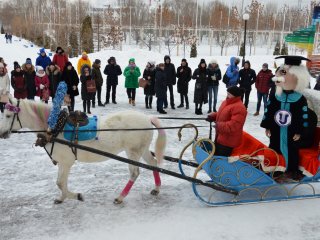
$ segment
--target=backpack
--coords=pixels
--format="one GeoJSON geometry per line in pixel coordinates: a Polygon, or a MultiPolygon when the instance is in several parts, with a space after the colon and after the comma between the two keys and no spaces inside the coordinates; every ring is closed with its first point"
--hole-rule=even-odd
{"type": "Polygon", "coordinates": [[[230,79],[227,75],[226,72],[223,77],[222,82],[226,84],[227,86],[229,83],[230,79]]]}

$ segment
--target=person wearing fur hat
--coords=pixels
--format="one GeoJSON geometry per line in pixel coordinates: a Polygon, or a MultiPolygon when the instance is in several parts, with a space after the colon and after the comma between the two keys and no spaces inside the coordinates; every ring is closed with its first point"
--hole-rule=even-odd
{"type": "MultiPolygon", "coordinates": [[[[95,80],[96,84],[96,90],[98,102],[98,106],[104,106],[101,101],[101,92],[103,83],[103,79],[100,68],[101,68],[101,61],[100,59],[96,59],[93,64],[92,67],[92,79],[95,80]]],[[[95,96],[92,103],[92,106],[94,109],[95,105],[95,96]]]]}
{"type": "MultiPolygon", "coordinates": [[[[5,69],[4,63],[0,62],[0,100],[5,99],[3,98],[8,98],[10,93],[10,80],[8,75],[5,69]]],[[[4,111],[4,107],[6,103],[7,102],[0,101],[0,110],[2,114],[4,111]]]]}
{"type": "Polygon", "coordinates": [[[270,86],[270,81],[273,76],[272,71],[268,69],[268,64],[266,63],[265,62],[262,66],[262,68],[258,74],[256,80],[255,84],[257,91],[257,96],[258,100],[255,114],[253,115],[258,117],[262,100],[263,98],[264,108],[266,108],[268,95],[269,94],[270,86]]]}
{"type": "Polygon", "coordinates": [[[118,83],[118,75],[119,77],[122,73],[121,67],[118,65],[117,65],[115,57],[111,57],[108,59],[108,63],[106,66],[104,70],[104,74],[107,75],[107,83],[106,98],[105,105],[110,103],[109,102],[110,98],[110,93],[112,89],[112,101],[115,105],[116,103],[116,90],[118,83]]]}
{"type": "Polygon", "coordinates": [[[50,92],[49,85],[50,87],[49,79],[44,70],[42,67],[43,66],[36,66],[36,75],[35,79],[36,91],[37,91],[36,96],[41,97],[39,98],[47,104],[50,96],[50,92]]]}
{"type": "Polygon", "coordinates": [[[303,59],[309,61],[311,60],[298,56],[280,56],[276,58],[285,58],[285,64],[281,66],[272,80],[275,82],[276,87],[275,94],[270,96],[260,127],[265,128],[266,135],[270,138],[270,143],[269,147],[277,152],[282,154],[285,158],[287,171],[283,174],[281,179],[291,178],[289,179],[299,180],[302,178],[302,174],[299,170],[299,145],[298,143],[305,128],[308,128],[308,107],[306,98],[300,93],[309,86],[310,75],[306,67],[300,64],[303,59]]]}
{"type": "Polygon", "coordinates": [[[209,72],[209,76],[207,86],[208,84],[209,102],[209,108],[208,112],[209,114],[212,110],[215,112],[217,112],[216,108],[217,102],[218,92],[219,84],[219,80],[221,80],[221,72],[218,64],[216,60],[214,59],[210,61],[208,68],[209,72]],[[212,93],[213,95],[213,109],[212,106],[212,93]]]}
{"type": "Polygon", "coordinates": [[[75,101],[75,96],[78,96],[79,94],[78,86],[79,82],[79,77],[71,62],[67,62],[64,69],[62,73],[62,80],[64,80],[66,82],[67,86],[67,94],[69,95],[70,99],[70,106],[68,106],[69,112],[73,112],[74,111],[75,101]]]}
{"type": "Polygon", "coordinates": [[[50,57],[48,57],[44,48],[41,48],[39,52],[39,55],[36,60],[36,66],[43,66],[41,67],[45,70],[47,66],[51,63],[51,61],[50,57]]]}
{"type": "Polygon", "coordinates": [[[83,112],[90,114],[91,114],[90,108],[91,104],[91,100],[92,102],[95,96],[95,92],[89,92],[88,89],[88,82],[93,80],[92,77],[91,70],[90,66],[86,65],[84,65],[81,70],[81,72],[82,72],[80,77],[81,85],[81,97],[83,101],[83,112]]]}
{"type": "Polygon", "coordinates": [[[244,93],[244,89],[240,88],[236,86],[232,86],[227,89],[227,98],[222,103],[218,111],[213,113],[209,114],[206,120],[210,122],[215,122],[216,128],[215,147],[216,147],[214,155],[219,156],[230,156],[232,152],[233,148],[237,147],[241,144],[243,129],[247,114],[247,110],[243,104],[241,98],[244,93]]]}
{"type": "Polygon", "coordinates": [[[18,63],[19,62],[14,62],[14,69],[11,73],[11,83],[12,87],[14,90],[14,97],[17,99],[23,99],[27,98],[28,94],[27,89],[27,83],[24,76],[24,72],[23,71],[18,63]]]}
{"type": "MultiPolygon", "coordinates": [[[[176,70],[174,64],[171,63],[171,59],[170,56],[166,55],[164,58],[165,69],[164,69],[166,76],[167,87],[168,87],[170,94],[170,104],[172,109],[175,109],[174,99],[173,86],[174,85],[176,84],[176,70]]],[[[168,106],[168,101],[169,100],[165,99],[164,105],[165,107],[163,108],[167,108],[168,106]]]]}
{"type": "Polygon", "coordinates": [[[207,82],[209,75],[209,71],[207,67],[206,63],[204,59],[201,59],[197,69],[195,70],[193,74],[192,79],[196,80],[195,84],[194,95],[195,110],[195,114],[200,115],[202,115],[202,105],[207,103],[208,101],[208,97],[207,82]]]}
{"type": "Polygon", "coordinates": [[[59,45],[56,50],[56,53],[53,58],[52,62],[59,67],[61,71],[63,71],[66,64],[69,61],[68,58],[67,54],[64,51],[59,45]]]}
{"type": "Polygon", "coordinates": [[[77,65],[77,69],[78,75],[81,75],[82,73],[82,67],[85,65],[92,66],[91,60],[89,58],[86,52],[83,52],[81,57],[78,61],[77,65]]]}
{"type": "Polygon", "coordinates": [[[129,104],[132,104],[132,106],[135,106],[135,101],[136,89],[139,88],[138,78],[142,75],[141,74],[139,67],[136,66],[134,57],[129,60],[129,65],[125,68],[124,72],[125,80],[125,88],[127,88],[127,93],[129,101],[129,104]]]}
{"type": "Polygon", "coordinates": [[[249,100],[250,95],[252,88],[251,86],[255,83],[256,79],[256,74],[255,70],[251,69],[251,64],[248,60],[244,62],[244,67],[239,72],[239,80],[238,80],[240,87],[245,89],[245,93],[243,98],[242,99],[242,100],[245,99],[244,102],[245,107],[248,108],[249,100]]]}
{"type": "Polygon", "coordinates": [[[24,76],[27,87],[27,99],[32,100],[34,100],[34,98],[36,95],[35,77],[36,75],[35,71],[35,67],[32,64],[32,60],[29,58],[27,58],[25,63],[22,65],[22,69],[24,73],[24,76]]]}
{"type": "Polygon", "coordinates": [[[180,95],[180,105],[177,107],[180,108],[184,107],[184,99],[186,104],[186,109],[189,109],[188,91],[189,81],[191,80],[192,74],[191,68],[188,65],[188,63],[186,59],[182,59],[181,64],[182,65],[178,67],[177,72],[177,76],[178,80],[177,85],[177,90],[180,95]]]}
{"type": "Polygon", "coordinates": [[[53,99],[54,98],[58,86],[60,81],[61,81],[61,73],[60,69],[58,65],[55,65],[52,61],[46,69],[46,73],[49,79],[50,87],[49,86],[50,91],[50,95],[53,99]]]}
{"type": "Polygon", "coordinates": [[[152,109],[152,105],[153,97],[155,94],[155,75],[156,71],[155,66],[155,62],[153,61],[149,61],[143,73],[143,78],[148,81],[148,83],[146,87],[144,88],[145,100],[145,105],[147,109],[152,109]]]}

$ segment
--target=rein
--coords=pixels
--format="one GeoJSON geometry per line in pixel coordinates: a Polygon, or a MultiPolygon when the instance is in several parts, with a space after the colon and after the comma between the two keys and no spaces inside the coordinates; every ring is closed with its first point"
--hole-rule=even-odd
{"type": "MultiPolygon", "coordinates": [[[[181,127],[182,126],[178,126],[176,127],[169,127],[151,128],[144,128],[126,129],[105,129],[87,130],[78,130],[78,132],[108,132],[125,131],[144,131],[157,130],[174,129],[180,129],[181,127]]],[[[26,130],[28,131],[11,131],[11,133],[19,133],[17,134],[24,133],[44,133],[48,131],[40,130],[34,131],[30,131],[26,130]]],[[[73,132],[73,130],[64,130],[59,132],[62,132],[60,133],[69,132],[73,132]]],[[[201,128],[206,127],[208,126],[196,126],[194,127],[201,128]]],[[[184,127],[187,128],[192,128],[191,126],[189,127],[184,127]]]]}
{"type": "Polygon", "coordinates": [[[12,130],[14,123],[14,122],[17,117],[18,123],[19,121],[20,128],[23,128],[19,117],[19,113],[21,110],[19,106],[20,104],[20,100],[18,100],[17,105],[17,106],[12,105],[12,101],[10,100],[8,101],[11,103],[7,103],[5,106],[5,109],[9,111],[14,113],[13,120],[12,120],[9,132],[15,132],[13,131],[12,130]]]}

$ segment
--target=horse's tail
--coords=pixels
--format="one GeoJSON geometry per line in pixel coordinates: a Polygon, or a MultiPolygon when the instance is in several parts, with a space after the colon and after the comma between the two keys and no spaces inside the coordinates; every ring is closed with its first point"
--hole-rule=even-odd
{"type": "MultiPolygon", "coordinates": [[[[164,129],[158,129],[158,136],[156,141],[155,152],[155,156],[157,160],[158,165],[159,167],[162,163],[165,149],[166,145],[166,133],[164,129]]],[[[161,125],[159,120],[157,117],[153,117],[152,119],[151,117],[151,123],[157,128],[161,128],[161,125]]]]}

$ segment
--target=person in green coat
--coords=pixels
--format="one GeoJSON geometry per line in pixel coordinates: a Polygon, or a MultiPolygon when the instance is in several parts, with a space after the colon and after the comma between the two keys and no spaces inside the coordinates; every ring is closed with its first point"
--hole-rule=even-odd
{"type": "Polygon", "coordinates": [[[142,75],[141,74],[139,67],[136,66],[134,57],[129,60],[129,65],[125,68],[124,72],[125,80],[125,88],[127,88],[127,93],[129,101],[129,104],[131,104],[134,106],[135,106],[135,102],[136,88],[140,87],[139,86],[138,78],[142,75]]]}

